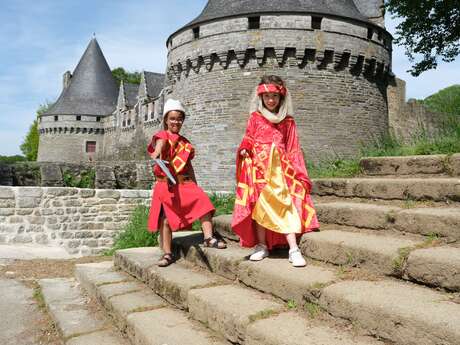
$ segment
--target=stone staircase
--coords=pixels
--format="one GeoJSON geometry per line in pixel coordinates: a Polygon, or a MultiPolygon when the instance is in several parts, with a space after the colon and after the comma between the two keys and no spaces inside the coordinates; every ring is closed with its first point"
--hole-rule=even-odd
{"type": "Polygon", "coordinates": [[[315,181],[314,200],[322,226],[321,231],[302,236],[300,247],[309,264],[304,268],[293,268],[287,259],[287,251],[274,251],[268,259],[255,263],[247,260],[250,250],[239,247],[230,228],[230,216],[221,216],[214,219],[216,231],[230,240],[228,249],[220,250],[203,247],[201,233],[177,233],[174,242],[178,262],[166,268],[155,266],[162,252],[157,248],[139,248],[117,251],[114,262],[78,265],[76,271],[77,279],[89,294],[99,301],[118,328],[134,344],[239,344],[298,345],[302,344],[329,345],[341,344],[460,345],[460,177],[459,154],[450,157],[384,158],[361,162],[365,177],[350,179],[323,179],[315,181]],[[433,161],[442,164],[443,168],[435,170],[433,161]]]}

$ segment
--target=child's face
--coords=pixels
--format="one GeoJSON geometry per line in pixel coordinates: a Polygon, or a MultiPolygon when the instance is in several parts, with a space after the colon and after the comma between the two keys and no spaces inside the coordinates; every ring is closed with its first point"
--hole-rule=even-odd
{"type": "Polygon", "coordinates": [[[272,93],[268,92],[270,93],[263,93],[262,96],[263,103],[266,108],[271,112],[277,112],[279,107],[281,98],[280,94],[276,93],[272,93]]]}
{"type": "Polygon", "coordinates": [[[178,134],[182,126],[184,119],[184,117],[182,113],[178,111],[171,111],[167,114],[166,125],[167,123],[167,128],[170,132],[178,134]]]}

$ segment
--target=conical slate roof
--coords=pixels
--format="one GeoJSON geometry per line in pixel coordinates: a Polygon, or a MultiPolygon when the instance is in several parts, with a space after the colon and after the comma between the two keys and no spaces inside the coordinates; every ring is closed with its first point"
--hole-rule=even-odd
{"type": "Polygon", "coordinates": [[[195,19],[184,27],[185,28],[207,21],[229,17],[265,13],[310,13],[334,15],[364,21],[368,21],[366,17],[359,12],[353,0],[282,0],[278,1],[270,0],[209,0],[206,6],[200,15],[195,19]]]}
{"type": "Polygon", "coordinates": [[[105,58],[96,39],[92,39],[74,71],[69,86],[65,88],[54,105],[45,115],[93,115],[102,116],[111,114],[116,108],[118,93],[118,89],[117,85],[105,58]]]}

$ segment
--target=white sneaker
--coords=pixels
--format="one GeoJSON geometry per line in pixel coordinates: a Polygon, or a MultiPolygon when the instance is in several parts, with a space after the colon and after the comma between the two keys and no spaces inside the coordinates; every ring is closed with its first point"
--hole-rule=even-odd
{"type": "Polygon", "coordinates": [[[306,262],[301,253],[299,249],[300,248],[297,248],[289,250],[289,262],[291,262],[294,267],[302,267],[306,266],[306,262]]]}
{"type": "Polygon", "coordinates": [[[268,257],[269,253],[266,245],[260,244],[259,244],[255,246],[253,254],[249,257],[249,260],[254,261],[259,261],[265,258],[266,257],[268,257]]]}

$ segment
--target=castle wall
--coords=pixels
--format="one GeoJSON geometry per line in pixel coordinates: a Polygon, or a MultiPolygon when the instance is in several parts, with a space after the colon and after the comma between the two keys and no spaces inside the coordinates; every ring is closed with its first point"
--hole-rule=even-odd
{"type": "Polygon", "coordinates": [[[310,16],[286,16],[261,16],[260,30],[247,30],[247,18],[229,19],[202,25],[200,29],[200,38],[193,40],[192,29],[181,32],[171,39],[168,60],[168,84],[172,90],[169,96],[183,100],[190,115],[184,124],[183,132],[198,149],[194,164],[200,184],[207,190],[233,190],[236,149],[243,135],[248,117],[249,99],[263,74],[276,74],[285,79],[292,94],[301,143],[308,159],[316,161],[332,155],[350,156],[358,152],[360,145],[386,133],[388,126],[388,112],[386,94],[387,81],[386,73],[391,67],[391,35],[375,26],[324,17],[321,30],[310,30],[310,16]],[[370,27],[373,38],[367,39],[370,27]]]}
{"type": "Polygon", "coordinates": [[[406,102],[406,82],[396,77],[390,84],[388,88],[389,120],[389,127],[392,134],[398,139],[409,144],[415,138],[422,134],[430,136],[436,135],[443,127],[445,118],[444,115],[429,111],[422,103],[412,99],[406,102]]]}
{"type": "Polygon", "coordinates": [[[151,191],[115,190],[100,190],[69,188],[15,187],[0,187],[0,243],[34,243],[65,248],[69,254],[92,255],[99,254],[111,248],[114,238],[127,222],[134,209],[139,205],[149,205],[151,191]]]}
{"type": "Polygon", "coordinates": [[[76,115],[59,115],[56,122],[54,116],[42,116],[40,121],[39,128],[40,135],[39,140],[39,149],[37,161],[41,162],[48,161],[55,161],[72,163],[93,161],[100,159],[103,149],[103,137],[104,131],[102,123],[102,116],[99,122],[95,116],[81,116],[81,121],[76,121],[76,115]],[[96,141],[96,153],[86,153],[86,141],[96,141]]]}

